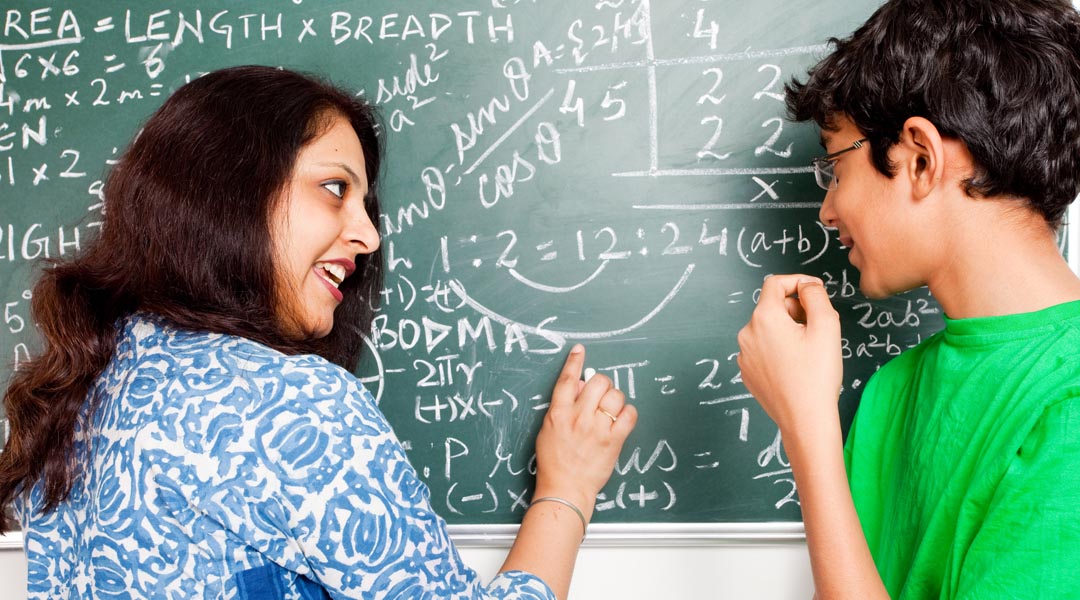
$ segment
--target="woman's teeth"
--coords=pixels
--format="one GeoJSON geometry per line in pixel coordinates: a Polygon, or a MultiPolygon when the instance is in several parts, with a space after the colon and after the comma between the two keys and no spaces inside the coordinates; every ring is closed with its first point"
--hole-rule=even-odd
{"type": "Polygon", "coordinates": [[[344,266],[334,263],[320,262],[315,264],[315,267],[323,271],[327,276],[326,278],[335,288],[339,286],[346,276],[346,270],[344,266]]]}

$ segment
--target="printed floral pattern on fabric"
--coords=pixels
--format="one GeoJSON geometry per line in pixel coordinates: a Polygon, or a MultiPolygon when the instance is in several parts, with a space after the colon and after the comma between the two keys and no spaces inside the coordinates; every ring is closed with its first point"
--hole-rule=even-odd
{"type": "Polygon", "coordinates": [[[431,508],[428,489],[418,477],[369,392],[350,373],[316,356],[286,356],[246,339],[177,329],[158,318],[140,313],[123,323],[116,353],[90,393],[98,408],[85,410],[77,435],[76,456],[83,464],[68,501],[52,512],[43,515],[40,484],[24,496],[19,507],[28,558],[30,598],[128,598],[251,597],[251,585],[275,585],[281,598],[471,598],[554,599],[548,586],[524,571],[499,574],[487,587],[461,560],[447,534],[445,523],[431,508]]]}

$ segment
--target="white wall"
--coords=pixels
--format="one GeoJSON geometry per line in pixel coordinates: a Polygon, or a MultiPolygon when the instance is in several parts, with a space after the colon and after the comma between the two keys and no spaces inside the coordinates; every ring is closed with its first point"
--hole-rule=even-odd
{"type": "MultiPolygon", "coordinates": [[[[596,545],[588,541],[580,553],[571,590],[571,598],[591,600],[618,597],[627,600],[681,599],[741,599],[770,600],[809,599],[812,595],[812,584],[805,544],[798,541],[715,541],[676,546],[648,544],[596,545]]],[[[26,565],[18,539],[0,537],[0,598],[7,600],[26,600],[26,565]]],[[[498,571],[507,551],[507,544],[501,541],[481,546],[465,545],[459,550],[466,562],[487,579],[498,571]]]]}
{"type": "Polygon", "coordinates": [[[21,547],[21,538],[14,537],[10,536],[0,536],[0,598],[7,600],[26,600],[26,562],[21,547]]]}
{"type": "MultiPolygon", "coordinates": [[[[717,599],[740,599],[771,600],[810,599],[814,593],[805,543],[786,544],[722,545],[683,547],[584,547],[579,556],[569,596],[574,599],[595,599],[618,598],[627,600],[686,599],[700,600],[717,599]]],[[[465,561],[487,578],[497,573],[507,549],[462,548],[461,553],[465,561]]]]}

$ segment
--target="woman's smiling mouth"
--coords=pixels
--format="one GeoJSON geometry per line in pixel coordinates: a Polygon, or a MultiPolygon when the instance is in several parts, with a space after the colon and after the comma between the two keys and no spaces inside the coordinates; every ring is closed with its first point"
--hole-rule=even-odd
{"type": "Polygon", "coordinates": [[[355,265],[352,261],[345,259],[338,259],[331,261],[320,261],[314,264],[313,270],[317,276],[324,284],[338,302],[343,301],[343,295],[338,289],[341,284],[355,269],[355,265]]]}

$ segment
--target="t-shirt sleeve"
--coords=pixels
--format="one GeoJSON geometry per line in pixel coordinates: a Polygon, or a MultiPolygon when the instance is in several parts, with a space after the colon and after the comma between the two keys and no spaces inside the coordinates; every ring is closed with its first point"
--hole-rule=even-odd
{"type": "Polygon", "coordinates": [[[1080,509],[1080,396],[1048,406],[1022,445],[987,508],[986,519],[964,557],[953,557],[963,561],[954,597],[962,600],[996,598],[1073,598],[1080,586],[1080,509]]]}
{"type": "Polygon", "coordinates": [[[180,422],[154,445],[161,487],[175,489],[176,503],[184,502],[193,514],[191,527],[219,527],[240,544],[257,551],[264,559],[316,582],[334,598],[430,597],[468,599],[555,599],[547,585],[535,576],[521,571],[502,573],[485,586],[476,572],[464,565],[447,532],[445,521],[432,510],[428,488],[417,475],[370,394],[355,378],[331,364],[309,362],[298,366],[288,362],[279,374],[237,379],[216,403],[204,402],[195,428],[180,422]]]}

